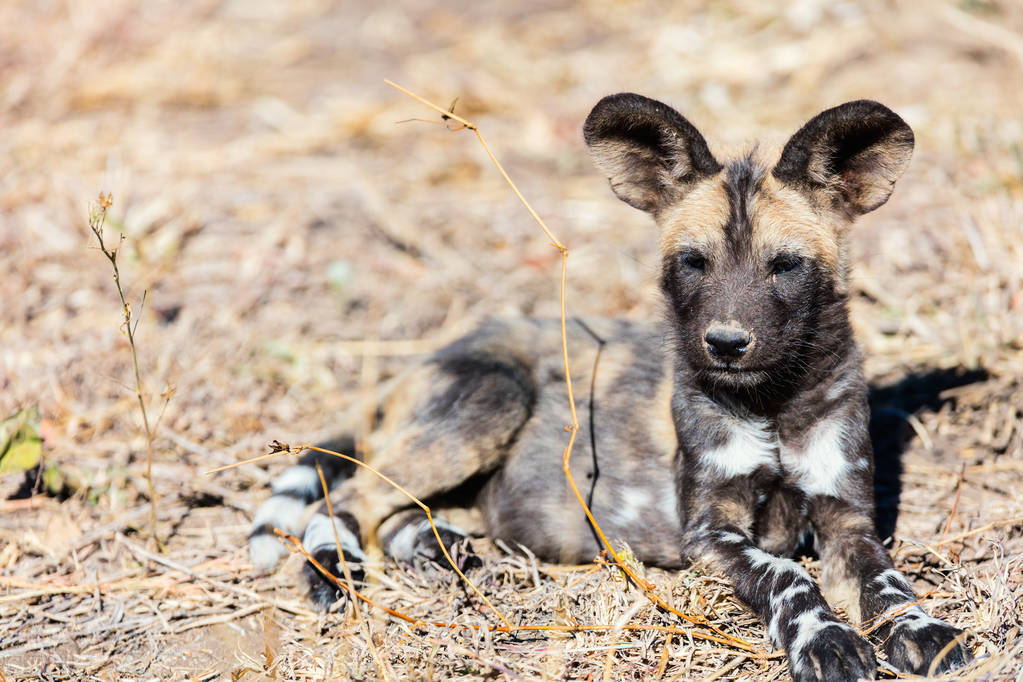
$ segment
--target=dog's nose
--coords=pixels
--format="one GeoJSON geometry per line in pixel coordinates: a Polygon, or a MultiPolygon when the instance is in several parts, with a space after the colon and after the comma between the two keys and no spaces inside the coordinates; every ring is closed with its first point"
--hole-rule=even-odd
{"type": "Polygon", "coordinates": [[[719,357],[735,359],[745,354],[752,340],[752,336],[748,331],[734,327],[719,325],[714,325],[707,330],[705,337],[708,350],[711,354],[719,357]]]}

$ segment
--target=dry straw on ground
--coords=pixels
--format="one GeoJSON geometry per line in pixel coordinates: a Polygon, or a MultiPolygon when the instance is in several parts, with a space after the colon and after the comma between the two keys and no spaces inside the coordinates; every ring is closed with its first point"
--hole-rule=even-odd
{"type": "MultiPolygon", "coordinates": [[[[331,435],[331,418],[390,373],[495,311],[557,316],[557,257],[474,144],[417,124],[393,125],[423,111],[380,81],[396,78],[481,124],[513,178],[572,251],[568,312],[648,319],[658,314],[655,237],[645,218],[615,201],[585,158],[578,126],[599,96],[624,88],[667,99],[689,115],[718,149],[745,145],[755,135],[777,143],[820,108],[865,95],[894,106],[918,131],[915,161],[888,205],[862,222],[851,236],[856,265],[853,313],[873,386],[876,440],[884,463],[901,453],[901,474],[887,466],[880,491],[883,522],[895,525],[893,552],[933,612],[974,632],[981,659],[970,678],[1015,679],[1020,673],[1023,585],[1023,385],[1023,91],[1023,13],[1016,3],[763,2],[523,4],[440,8],[405,2],[335,4],[310,0],[293,3],[70,3],[0,6],[0,158],[8,159],[0,183],[0,417],[38,402],[47,455],[68,478],[70,498],[12,498],[22,480],[0,478],[0,668],[7,679],[216,678],[219,674],[258,678],[785,679],[785,661],[654,629],[508,635],[409,626],[368,608],[360,622],[313,613],[303,599],[295,556],[273,575],[252,577],[243,543],[249,517],[281,463],[242,467],[210,480],[200,472],[257,455],[274,438],[297,443],[331,435]],[[119,260],[130,301],[149,291],[139,331],[139,357],[148,390],[177,386],[154,443],[154,474],[167,553],[146,547],[145,443],[107,268],[82,217],[99,188],[117,196],[108,224],[128,234],[119,260]]],[[[513,623],[690,626],[659,612],[610,565],[563,567],[538,562],[520,548],[479,543],[489,562],[473,580],[513,623]]],[[[381,561],[372,567],[368,598],[416,617],[471,624],[494,622],[478,600],[447,572],[410,572],[381,561]]],[[[763,632],[714,576],[635,567],[674,605],[766,650],[763,632]]]]}

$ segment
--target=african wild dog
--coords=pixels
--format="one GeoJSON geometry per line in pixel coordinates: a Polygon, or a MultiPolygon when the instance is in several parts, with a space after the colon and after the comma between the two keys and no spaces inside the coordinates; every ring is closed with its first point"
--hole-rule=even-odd
{"type": "MultiPolygon", "coordinates": [[[[633,94],[617,94],[599,101],[585,122],[584,135],[595,161],[620,199],[651,214],[660,228],[661,284],[668,308],[667,322],[647,325],[603,319],[573,319],[568,324],[570,362],[576,382],[581,427],[572,473],[586,487],[595,517],[609,537],[626,539],[640,561],[669,568],[698,559],[731,578],[737,596],[761,618],[774,645],[785,648],[796,680],[851,680],[875,675],[873,648],[837,617],[808,573],[790,558],[808,533],[822,561],[823,591],[858,623],[888,621],[874,631],[892,665],[921,673],[949,643],[939,670],[958,668],[972,656],[956,639],[962,631],[925,614],[876,535],[873,520],[872,460],[864,375],[848,317],[847,228],[857,216],[882,206],[910,161],[914,133],[896,114],[876,102],[857,100],[820,113],[794,134],[771,166],[754,152],[721,164],[691,123],[667,105],[633,94]]],[[[560,473],[568,417],[557,320],[491,320],[389,383],[379,403],[366,450],[374,465],[419,497],[437,502],[455,490],[480,510],[487,535],[521,543],[548,561],[587,561],[601,549],[560,473]]],[[[440,556],[421,513],[409,510],[407,498],[368,472],[330,457],[319,457],[332,483],[338,533],[347,558],[359,565],[362,539],[377,530],[385,552],[402,561],[440,556]]],[[[296,532],[304,506],[321,495],[311,456],[276,479],[271,499],[257,512],[250,547],[256,565],[272,567],[284,550],[268,533],[273,526],[296,532]]],[[[322,509],[305,528],[304,545],[330,570],[337,571],[334,530],[322,509]]],[[[340,594],[307,566],[314,599],[326,607],[340,594]]],[[[443,525],[447,542],[465,537],[455,526],[443,525]]],[[[351,441],[334,444],[351,453],[351,441]]]]}

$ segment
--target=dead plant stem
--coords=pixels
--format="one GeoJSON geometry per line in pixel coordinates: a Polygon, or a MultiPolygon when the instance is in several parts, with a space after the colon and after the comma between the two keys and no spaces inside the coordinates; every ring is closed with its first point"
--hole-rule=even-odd
{"type": "MultiPolygon", "coordinates": [[[[143,392],[135,339],[135,331],[138,321],[133,324],[131,307],[125,297],[121,283],[117,261],[118,247],[107,249],[103,239],[103,230],[108,210],[112,203],[112,195],[101,192],[97,203],[90,212],[89,225],[98,241],[100,250],[111,264],[115,286],[121,302],[123,319],[122,329],[128,340],[133,365],[136,395],[141,413],[146,438],[147,454],[145,478],[147,482],[150,500],[150,534],[157,547],[163,549],[157,531],[157,496],[152,475],[153,449],[153,432],[150,425],[143,392]]],[[[122,243],[125,235],[121,234],[122,243]]],[[[168,393],[167,402],[171,398],[168,393]]],[[[144,305],[145,292],[142,300],[144,305]]]]}
{"type": "Polygon", "coordinates": [[[454,120],[475,134],[488,156],[521,203],[561,255],[560,302],[560,317],[562,344],[562,356],[565,374],[565,380],[572,423],[565,428],[570,434],[568,442],[563,452],[563,472],[585,515],[613,560],[632,582],[641,588],[656,605],[690,623],[706,627],[730,641],[733,645],[743,649],[753,649],[752,644],[731,636],[704,621],[687,616],[670,605],[653,592],[653,586],[627,566],[604,534],[576,485],[570,469],[571,454],[580,427],[574,397],[568,356],[566,318],[566,294],[568,249],[555,236],[521,193],[487,144],[477,126],[471,122],[386,79],[385,83],[436,111],[441,114],[444,120],[454,120]]]}
{"type": "MultiPolygon", "coordinates": [[[[330,497],[330,490],[325,479],[321,465],[317,461],[316,469],[323,492],[326,506],[334,537],[337,554],[348,589],[350,595],[358,595],[340,540],[330,497]]],[[[390,679],[373,639],[370,621],[363,618],[357,604],[353,604],[353,614],[356,622],[364,628],[367,641],[367,646],[376,665],[381,679],[390,679]]]]}
{"type": "MultiPolygon", "coordinates": [[[[643,623],[609,624],[537,625],[486,625],[466,623],[451,623],[418,619],[375,602],[361,593],[355,593],[358,599],[398,619],[415,626],[428,626],[449,629],[464,629],[505,633],[535,631],[577,632],[627,630],[634,631],[650,630],[670,634],[684,635],[729,646],[737,646],[732,641],[704,633],[670,626],[643,623]]],[[[279,529],[275,529],[275,533],[291,545],[291,550],[300,554],[318,570],[341,589],[347,589],[347,585],[339,578],[333,575],[306,551],[299,539],[279,529]]],[[[776,658],[785,654],[781,651],[768,653],[750,646],[749,652],[759,658],[776,658]]]]}

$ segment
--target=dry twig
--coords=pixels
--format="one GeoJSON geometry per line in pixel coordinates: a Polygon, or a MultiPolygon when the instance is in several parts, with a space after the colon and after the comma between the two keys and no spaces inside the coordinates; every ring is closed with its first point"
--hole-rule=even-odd
{"type": "MultiPolygon", "coordinates": [[[[122,288],[117,260],[118,247],[108,248],[105,244],[103,235],[108,209],[113,203],[113,195],[100,192],[96,205],[90,209],[89,226],[98,241],[100,251],[108,260],[112,268],[114,283],[120,299],[123,318],[121,329],[127,338],[132,359],[135,383],[135,392],[142,417],[147,448],[146,477],[150,500],[150,534],[157,546],[162,547],[157,528],[157,496],[152,475],[153,453],[153,430],[150,426],[139,366],[135,338],[138,321],[133,322],[132,308],[126,299],[122,288]]],[[[165,407],[173,392],[169,390],[165,392],[165,407]]],[[[125,235],[121,234],[119,244],[124,240],[125,235]]],[[[143,291],[142,306],[147,294],[143,291]]]]}

